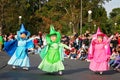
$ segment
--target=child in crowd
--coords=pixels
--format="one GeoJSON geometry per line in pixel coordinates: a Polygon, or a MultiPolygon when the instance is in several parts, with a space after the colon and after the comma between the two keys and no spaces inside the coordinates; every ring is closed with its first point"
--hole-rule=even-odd
{"type": "Polygon", "coordinates": [[[87,49],[84,49],[82,46],[77,52],[78,56],[77,54],[77,59],[84,60],[87,58],[87,49]]]}
{"type": "Polygon", "coordinates": [[[36,44],[35,53],[35,54],[39,54],[41,50],[41,47],[39,43],[37,46],[36,44]]]}
{"type": "Polygon", "coordinates": [[[69,58],[70,52],[70,50],[68,49],[64,49],[65,54],[64,55],[65,58],[69,58]]]}
{"type": "Polygon", "coordinates": [[[110,67],[114,62],[115,60],[118,55],[118,51],[117,53],[116,48],[113,48],[112,53],[112,55],[110,57],[110,62],[109,60],[110,67]]]}
{"type": "Polygon", "coordinates": [[[77,49],[73,47],[74,48],[71,48],[70,54],[69,58],[72,59],[76,59],[77,57],[77,49]]]}
{"type": "Polygon", "coordinates": [[[118,52],[118,55],[115,59],[114,64],[113,62],[112,66],[114,69],[115,70],[120,72],[120,45],[118,49],[117,48],[118,52]]]}

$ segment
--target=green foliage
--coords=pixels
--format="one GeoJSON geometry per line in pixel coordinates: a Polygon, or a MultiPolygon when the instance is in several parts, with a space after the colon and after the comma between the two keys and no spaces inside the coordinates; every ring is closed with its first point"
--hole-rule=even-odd
{"type": "MultiPolygon", "coordinates": [[[[0,26],[1,24],[3,28],[2,30],[4,34],[12,32],[15,33],[20,27],[20,19],[17,17],[22,16],[21,23],[24,23],[26,28],[33,34],[37,34],[40,31],[44,32],[48,32],[49,30],[49,25],[52,24],[54,25],[56,29],[61,31],[64,34],[72,34],[74,29],[74,31],[79,33],[80,26],[80,22],[81,16],[80,18],[81,12],[81,0],[49,0],[47,3],[47,0],[0,0],[0,5],[3,5],[4,8],[0,7],[0,11],[4,10],[1,15],[4,15],[3,20],[4,21],[0,21],[0,26]]],[[[100,27],[104,30],[109,29],[109,27],[105,27],[110,25],[108,24],[106,24],[107,18],[106,12],[104,8],[102,6],[98,5],[99,3],[104,4],[105,1],[112,1],[110,0],[82,0],[82,17],[83,33],[87,30],[89,30],[89,27],[90,25],[92,29],[90,30],[94,31],[93,26],[95,24],[98,26],[102,26],[100,27]],[[88,22],[88,10],[92,10],[92,20],[90,24],[88,22]]],[[[115,19],[120,22],[119,20],[119,16],[115,19]]],[[[111,15],[114,15],[114,13],[111,13],[111,15]]],[[[109,32],[108,30],[107,32],[109,32]]]]}
{"type": "Polygon", "coordinates": [[[120,8],[114,8],[110,14],[110,16],[109,21],[108,21],[110,26],[112,29],[112,31],[110,32],[114,33],[119,32],[120,34],[120,8]]]}

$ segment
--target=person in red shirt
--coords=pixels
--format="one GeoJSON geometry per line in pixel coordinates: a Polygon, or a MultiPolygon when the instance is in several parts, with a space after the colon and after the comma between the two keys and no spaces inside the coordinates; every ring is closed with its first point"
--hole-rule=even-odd
{"type": "Polygon", "coordinates": [[[33,41],[35,48],[36,46],[36,44],[37,46],[39,42],[37,38],[36,37],[33,41]]]}
{"type": "Polygon", "coordinates": [[[118,46],[120,46],[120,34],[118,37],[118,46]]]}

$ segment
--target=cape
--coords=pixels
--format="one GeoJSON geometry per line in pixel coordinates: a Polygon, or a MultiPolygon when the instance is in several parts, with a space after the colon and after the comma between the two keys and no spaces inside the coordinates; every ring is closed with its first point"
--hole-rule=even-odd
{"type": "MultiPolygon", "coordinates": [[[[44,60],[45,55],[46,56],[49,46],[47,45],[42,48],[40,53],[39,54],[42,60],[43,58],[44,60]]],[[[63,60],[64,60],[64,52],[63,47],[59,47],[60,59],[63,60]]]]}
{"type": "MultiPolygon", "coordinates": [[[[3,50],[10,56],[12,56],[14,53],[16,49],[18,44],[18,40],[16,38],[15,40],[11,40],[4,43],[4,47],[3,50]]],[[[26,46],[27,50],[29,48],[33,48],[34,46],[33,41],[32,40],[28,40],[26,46]]]]}
{"type": "Polygon", "coordinates": [[[14,53],[17,47],[18,41],[16,40],[9,40],[11,41],[4,42],[4,46],[3,50],[7,52],[6,53],[10,56],[12,56],[14,53]]]}

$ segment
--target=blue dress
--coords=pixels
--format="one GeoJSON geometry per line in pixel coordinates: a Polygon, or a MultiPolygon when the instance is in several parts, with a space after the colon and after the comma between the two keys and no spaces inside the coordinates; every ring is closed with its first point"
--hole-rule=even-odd
{"type": "Polygon", "coordinates": [[[19,39],[18,42],[17,47],[14,53],[8,62],[8,65],[10,65],[22,67],[30,67],[30,64],[28,54],[28,48],[33,48],[34,46],[32,40],[28,39],[19,39]]]}

